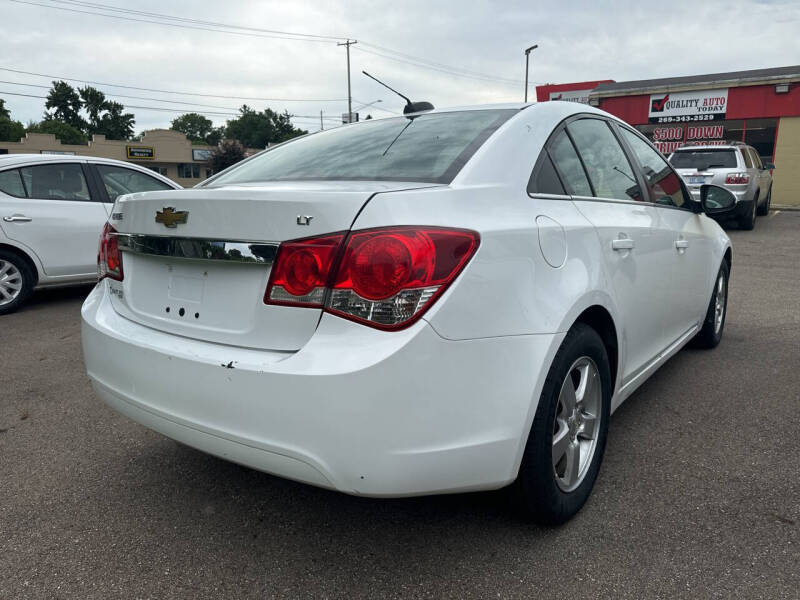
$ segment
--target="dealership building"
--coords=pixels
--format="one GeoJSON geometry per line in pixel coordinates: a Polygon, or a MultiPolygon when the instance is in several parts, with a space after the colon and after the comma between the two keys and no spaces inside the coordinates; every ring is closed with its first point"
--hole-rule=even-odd
{"type": "Polygon", "coordinates": [[[764,163],[774,163],[773,204],[800,205],[800,119],[800,66],[786,67],[682,77],[621,82],[605,80],[537,86],[537,101],[563,100],[586,103],[606,111],[635,126],[666,155],[685,143],[722,144],[733,141],[741,141],[755,147],[764,163]]]}

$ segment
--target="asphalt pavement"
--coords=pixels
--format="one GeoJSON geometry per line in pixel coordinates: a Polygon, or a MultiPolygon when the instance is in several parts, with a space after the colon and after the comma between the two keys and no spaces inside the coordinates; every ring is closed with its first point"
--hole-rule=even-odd
{"type": "Polygon", "coordinates": [[[730,230],[734,254],[727,323],[722,344],[713,351],[682,350],[642,387],[613,415],[605,460],[593,495],[578,516],[561,528],[541,528],[522,521],[507,509],[503,492],[389,500],[356,498],[280,479],[214,458],[158,435],[112,411],[93,395],[81,361],[79,309],[87,288],[38,291],[28,307],[0,320],[0,598],[208,598],[323,597],[732,598],[800,598],[800,212],[780,212],[759,219],[753,232],[730,230]]]}

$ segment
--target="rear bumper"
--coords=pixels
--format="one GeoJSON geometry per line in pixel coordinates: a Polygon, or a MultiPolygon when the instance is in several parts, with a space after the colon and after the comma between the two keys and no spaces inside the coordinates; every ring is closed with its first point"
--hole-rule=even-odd
{"type": "Polygon", "coordinates": [[[424,320],[401,332],[380,332],[325,314],[312,339],[296,353],[253,350],[192,340],[156,331],[119,316],[112,308],[104,281],[90,294],[83,307],[83,349],[88,373],[98,394],[112,407],[154,430],[205,452],[280,476],[363,496],[399,496],[498,488],[514,479],[547,368],[563,335],[531,335],[459,341],[443,340],[424,320]]]}

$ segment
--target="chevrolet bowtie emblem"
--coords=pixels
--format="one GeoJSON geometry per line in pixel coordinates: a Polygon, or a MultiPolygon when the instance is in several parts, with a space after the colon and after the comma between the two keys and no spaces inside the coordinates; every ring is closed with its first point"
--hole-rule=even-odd
{"type": "Polygon", "coordinates": [[[175,211],[174,207],[164,207],[162,211],[156,211],[155,222],[164,224],[168,228],[176,228],[178,224],[183,224],[187,223],[189,211],[175,211]]]}

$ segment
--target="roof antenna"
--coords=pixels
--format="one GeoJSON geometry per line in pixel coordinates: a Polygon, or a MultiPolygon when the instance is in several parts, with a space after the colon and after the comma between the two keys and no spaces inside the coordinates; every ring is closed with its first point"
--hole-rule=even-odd
{"type": "Polygon", "coordinates": [[[413,102],[407,97],[376,78],[367,72],[362,70],[363,74],[377,82],[402,98],[406,101],[406,106],[404,107],[403,114],[406,115],[419,112],[433,110],[434,106],[428,101],[413,102]]]}

